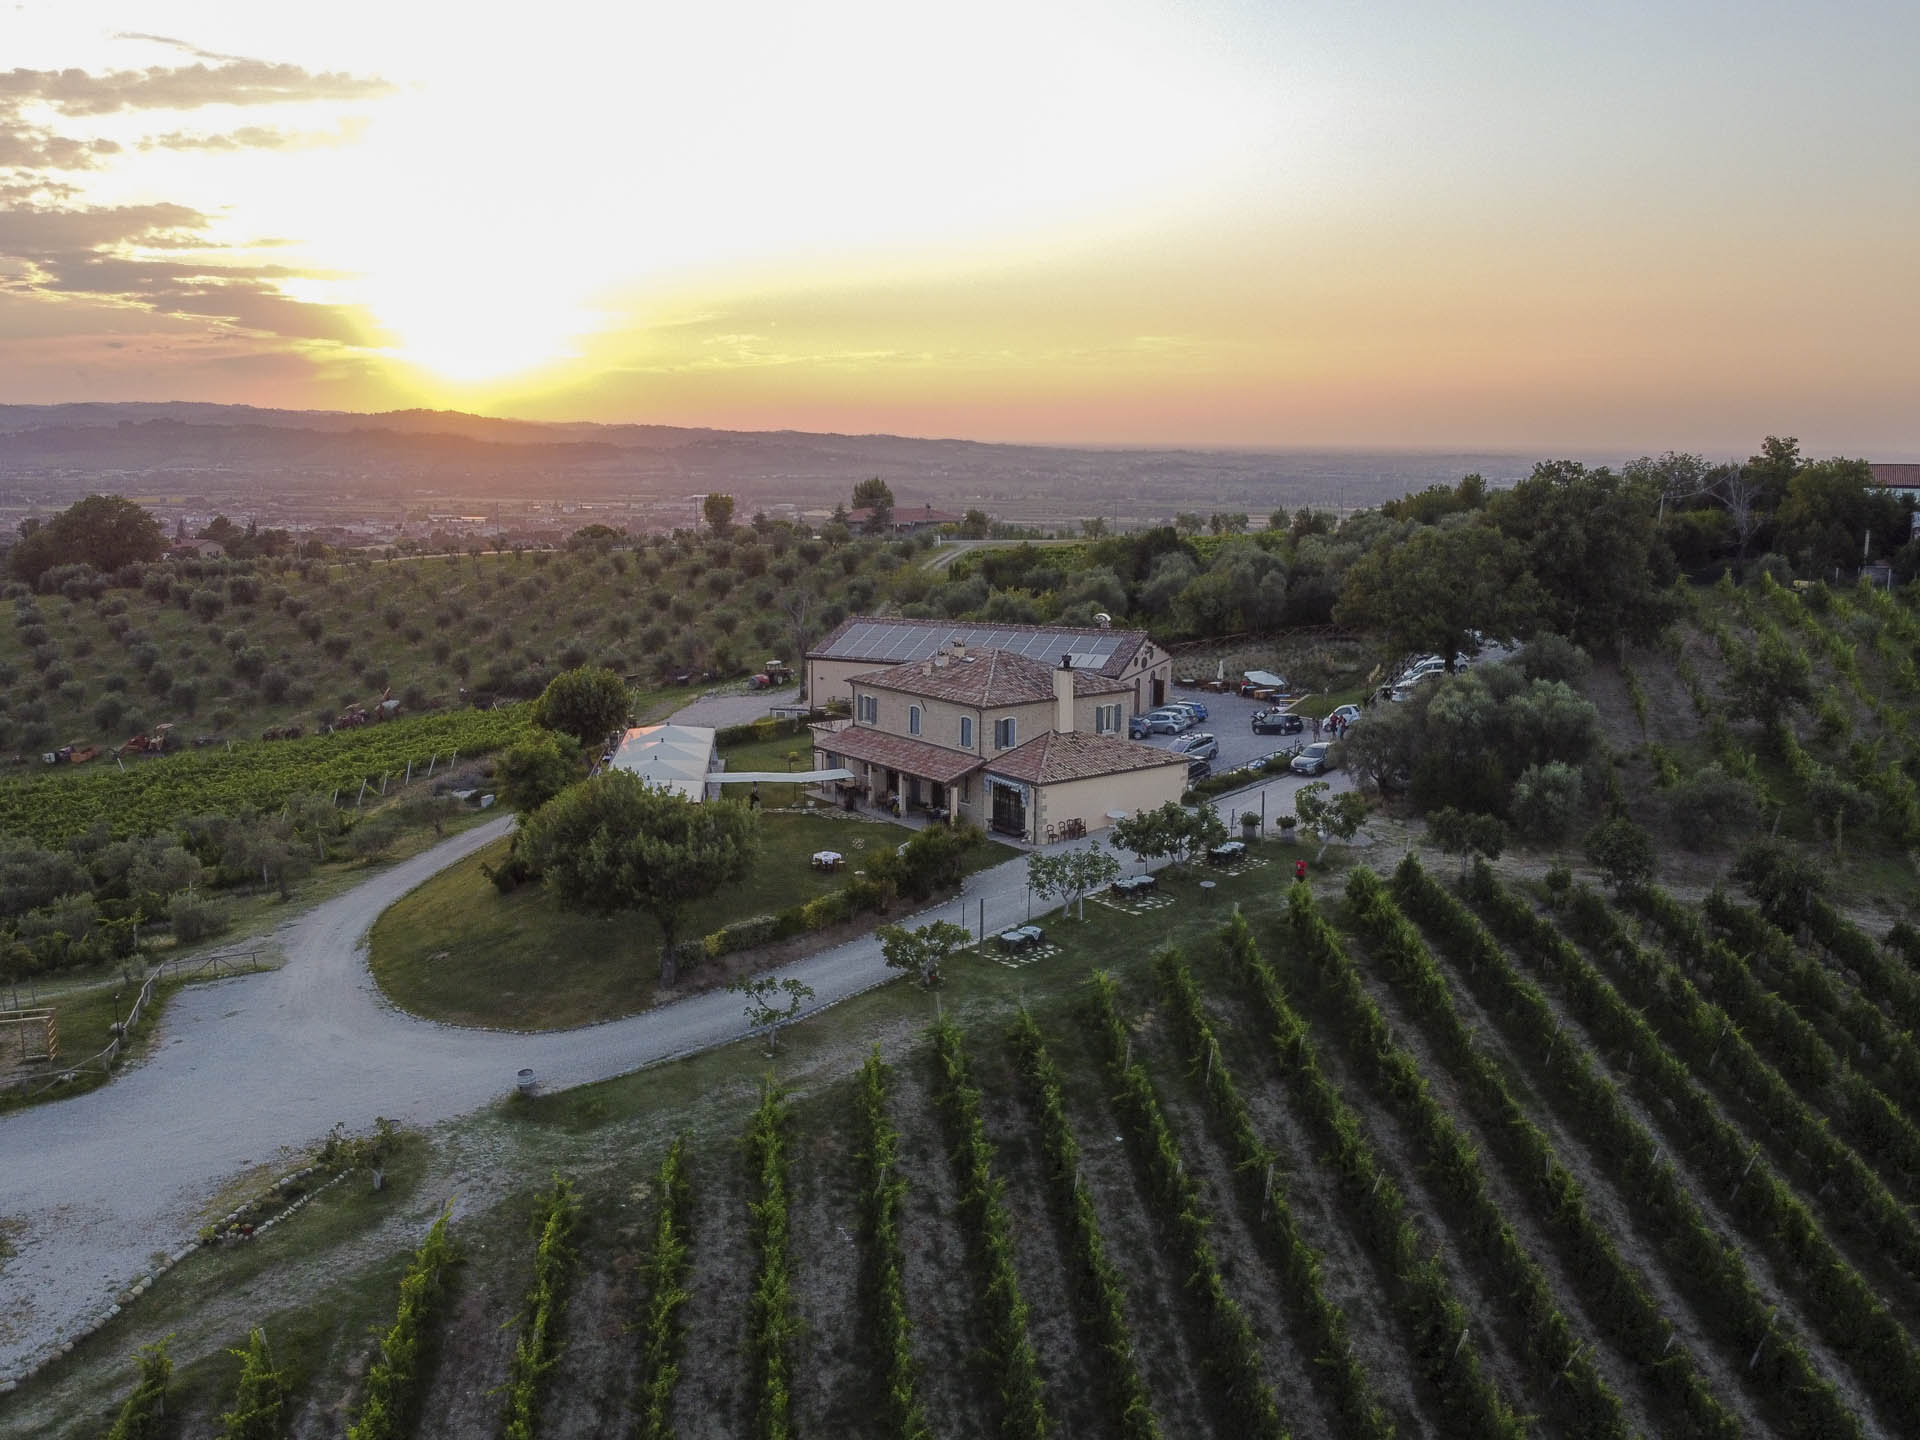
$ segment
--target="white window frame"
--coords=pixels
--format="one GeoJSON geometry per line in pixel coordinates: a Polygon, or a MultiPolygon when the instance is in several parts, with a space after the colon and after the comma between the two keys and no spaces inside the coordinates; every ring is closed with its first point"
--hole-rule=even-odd
{"type": "Polygon", "coordinates": [[[877,725],[877,697],[866,695],[857,696],[857,722],[869,725],[877,725]]]}
{"type": "Polygon", "coordinates": [[[922,731],[922,707],[912,704],[909,708],[908,727],[908,733],[912,736],[919,736],[922,731]]]}
{"type": "Polygon", "coordinates": [[[970,751],[974,749],[974,738],[973,733],[974,721],[972,716],[963,715],[959,719],[959,742],[961,748],[970,751]]]}

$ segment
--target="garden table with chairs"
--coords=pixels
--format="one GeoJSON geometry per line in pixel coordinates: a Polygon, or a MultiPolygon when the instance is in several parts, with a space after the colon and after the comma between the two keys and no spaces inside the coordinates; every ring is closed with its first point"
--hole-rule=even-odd
{"type": "Polygon", "coordinates": [[[1215,865],[1231,865],[1244,858],[1246,847],[1244,842],[1231,840],[1208,849],[1207,858],[1209,863],[1215,865]]]}
{"type": "Polygon", "coordinates": [[[839,852],[828,850],[813,853],[811,857],[811,864],[814,869],[829,872],[837,871],[844,863],[844,856],[839,852]]]}

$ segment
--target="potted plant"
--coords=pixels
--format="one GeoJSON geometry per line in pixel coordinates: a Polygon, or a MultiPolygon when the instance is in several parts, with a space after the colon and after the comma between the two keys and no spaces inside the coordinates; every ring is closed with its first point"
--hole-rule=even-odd
{"type": "Polygon", "coordinates": [[[1278,823],[1283,833],[1283,838],[1289,841],[1293,839],[1293,833],[1298,823],[1297,816],[1292,814],[1279,816],[1278,823]]]}
{"type": "Polygon", "coordinates": [[[1261,817],[1257,813],[1249,811],[1241,815],[1240,820],[1243,840],[1249,844],[1258,838],[1261,825],[1261,817]]]}

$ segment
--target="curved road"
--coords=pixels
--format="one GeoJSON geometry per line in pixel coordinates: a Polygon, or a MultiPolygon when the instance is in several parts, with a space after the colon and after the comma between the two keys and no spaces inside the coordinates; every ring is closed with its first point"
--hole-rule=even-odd
{"type": "MultiPolygon", "coordinates": [[[[739,999],[723,991],[706,992],[636,1016],[570,1031],[520,1035],[443,1026],[396,1011],[379,996],[362,956],[366,933],[383,910],[437,872],[509,831],[509,816],[456,836],[290,921],[277,935],[286,963],[275,971],[186,987],[169,1002],[148,1057],[96,1091],[0,1117],[0,1218],[23,1227],[10,1236],[16,1252],[0,1269],[0,1381],[19,1374],[86,1327],[163,1252],[175,1252],[193,1240],[196,1214],[224,1180],[319,1139],[336,1122],[364,1131],[378,1114],[421,1126],[476,1111],[510,1091],[520,1067],[534,1068],[543,1088],[562,1088],[621,1075],[658,1061],[732,1041],[746,1033],[739,999]]],[[[814,988],[806,1014],[891,978],[871,934],[796,963],[785,971],[814,988]]],[[[963,902],[947,901],[939,913],[977,923],[983,901],[989,934],[1026,919],[1025,863],[1015,860],[970,878],[963,902]]],[[[1279,777],[1265,784],[1272,817],[1289,810],[1297,780],[1279,777]]],[[[1259,807],[1256,789],[1217,799],[1222,815],[1259,807]]]]}

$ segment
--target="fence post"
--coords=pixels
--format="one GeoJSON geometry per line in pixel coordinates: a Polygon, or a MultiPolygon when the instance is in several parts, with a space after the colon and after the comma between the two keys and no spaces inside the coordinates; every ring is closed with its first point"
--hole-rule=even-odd
{"type": "Polygon", "coordinates": [[[409,784],[411,780],[411,770],[413,762],[409,761],[407,767],[405,778],[403,780],[403,786],[409,784]]]}
{"type": "Polygon", "coordinates": [[[363,778],[362,785],[354,803],[356,808],[358,808],[364,796],[365,791],[369,782],[366,778],[363,778]]]}

